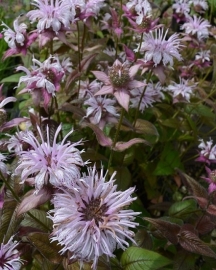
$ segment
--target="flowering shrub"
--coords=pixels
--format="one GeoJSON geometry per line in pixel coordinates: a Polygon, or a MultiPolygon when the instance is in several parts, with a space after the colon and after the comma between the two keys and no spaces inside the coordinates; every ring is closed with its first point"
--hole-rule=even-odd
{"type": "Polygon", "coordinates": [[[216,220],[216,189],[215,88],[216,72],[215,21],[216,9],[214,1],[198,0],[151,1],[143,0],[114,1],[94,0],[32,0],[22,16],[20,11],[10,24],[2,18],[1,29],[1,41],[7,45],[7,49],[2,51],[2,62],[15,58],[15,66],[9,70],[5,68],[0,90],[0,241],[0,269],[67,269],[88,269],[99,270],[112,269],[131,270],[150,269],[214,269],[216,261],[215,234],[216,220]]]}

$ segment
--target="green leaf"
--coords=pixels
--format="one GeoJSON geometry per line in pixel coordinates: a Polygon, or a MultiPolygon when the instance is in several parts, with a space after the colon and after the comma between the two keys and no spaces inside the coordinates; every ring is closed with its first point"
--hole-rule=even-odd
{"type": "Polygon", "coordinates": [[[10,237],[16,233],[19,225],[21,221],[23,218],[22,216],[18,218],[16,214],[17,208],[17,202],[14,200],[5,200],[4,203],[1,217],[0,224],[0,242],[3,242],[3,238],[6,243],[10,238],[10,237]]]}
{"type": "Polygon", "coordinates": [[[1,80],[1,83],[18,83],[21,76],[26,75],[23,73],[18,73],[11,75],[1,80]]]}
{"type": "Polygon", "coordinates": [[[121,263],[122,265],[124,270],[153,270],[160,269],[164,266],[168,265],[172,263],[172,261],[158,253],[145,249],[144,249],[137,247],[129,247],[123,254],[121,258],[121,263]]]}
{"type": "Polygon", "coordinates": [[[158,163],[154,172],[154,175],[168,175],[172,174],[177,167],[180,168],[182,167],[181,161],[179,155],[179,151],[175,150],[171,144],[166,144],[162,152],[160,157],[160,161],[158,163]]]}
{"type": "Polygon", "coordinates": [[[115,170],[117,173],[115,177],[117,186],[118,186],[118,190],[125,190],[130,187],[132,183],[131,174],[128,168],[123,166],[122,167],[118,166],[120,167],[111,167],[110,170],[110,174],[112,174],[115,170]]]}
{"type": "Polygon", "coordinates": [[[191,199],[190,200],[180,201],[182,202],[177,202],[173,204],[172,205],[169,209],[169,212],[168,212],[171,217],[181,218],[183,219],[190,215],[195,211],[197,210],[197,204],[195,200],[191,199]]]}
{"type": "Polygon", "coordinates": [[[37,233],[32,233],[28,235],[28,239],[43,256],[51,262],[57,264],[61,262],[63,258],[59,253],[61,247],[57,246],[57,242],[50,242],[49,236],[50,235],[45,233],[41,233],[35,232],[37,233]]]}
{"type": "Polygon", "coordinates": [[[39,229],[46,232],[47,231],[46,227],[49,228],[51,228],[52,222],[51,220],[47,218],[47,213],[41,210],[35,209],[33,209],[28,212],[29,213],[36,218],[39,222],[38,222],[31,217],[27,214],[26,213],[25,217],[21,223],[21,226],[28,227],[32,227],[38,229],[39,229]],[[42,225],[43,223],[44,225],[44,226],[42,225]]]}

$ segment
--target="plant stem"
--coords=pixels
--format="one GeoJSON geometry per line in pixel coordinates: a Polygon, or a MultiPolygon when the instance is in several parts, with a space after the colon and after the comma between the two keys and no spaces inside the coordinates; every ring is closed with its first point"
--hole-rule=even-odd
{"type": "Polygon", "coordinates": [[[113,149],[115,146],[118,139],[118,137],[122,123],[124,114],[124,108],[122,108],[121,111],[121,113],[119,121],[116,132],[112,146],[111,152],[109,157],[108,166],[108,171],[110,167],[111,167],[113,154],[114,150],[113,149]]]}
{"type": "Polygon", "coordinates": [[[136,110],[134,122],[133,127],[137,126],[136,125],[136,122],[138,118],[139,111],[141,103],[145,93],[147,87],[152,75],[152,70],[150,70],[146,83],[146,84],[141,95],[138,106],[136,110]]]}

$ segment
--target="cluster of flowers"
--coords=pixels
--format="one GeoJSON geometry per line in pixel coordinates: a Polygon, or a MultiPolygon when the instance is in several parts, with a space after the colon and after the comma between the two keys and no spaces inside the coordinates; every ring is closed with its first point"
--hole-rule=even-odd
{"type": "Polygon", "coordinates": [[[201,149],[199,155],[199,156],[196,160],[196,161],[201,162],[205,164],[205,168],[207,175],[207,177],[203,177],[203,179],[205,179],[209,185],[209,187],[208,189],[210,194],[216,190],[216,170],[211,168],[211,165],[214,165],[216,162],[216,145],[213,144],[213,140],[211,139],[205,143],[203,139],[200,139],[200,143],[197,147],[201,149]]]}
{"type": "MultiPolygon", "coordinates": [[[[84,162],[81,155],[85,150],[79,150],[83,140],[73,143],[68,140],[73,130],[58,142],[58,137],[62,137],[62,127],[60,123],[52,137],[48,124],[43,130],[38,124],[36,130],[32,131],[30,127],[24,131],[19,131],[5,142],[10,154],[18,157],[18,163],[13,175],[19,175],[21,179],[20,184],[27,184],[35,187],[35,197],[49,191],[53,210],[48,211],[48,216],[53,222],[53,231],[51,235],[51,241],[57,240],[62,247],[61,254],[68,252],[70,260],[79,260],[81,264],[85,262],[93,261],[92,268],[96,270],[99,257],[104,254],[108,257],[114,257],[113,251],[117,248],[126,249],[129,245],[128,241],[135,243],[133,228],[140,225],[133,220],[141,213],[126,209],[136,198],[131,196],[136,188],[130,188],[124,191],[119,191],[114,183],[115,173],[109,178],[107,172],[97,171],[95,166],[89,166],[89,162],[84,162]],[[82,168],[87,173],[81,173],[82,168]]],[[[117,123],[119,119],[118,106],[125,111],[134,108],[141,112],[164,99],[166,94],[171,95],[173,103],[182,102],[189,102],[197,85],[189,74],[183,69],[178,83],[171,81],[169,85],[164,85],[167,71],[172,69],[175,61],[182,61],[180,51],[183,47],[183,41],[189,41],[194,48],[202,48],[196,55],[189,68],[210,66],[210,52],[205,49],[205,40],[210,34],[209,30],[211,26],[209,22],[195,15],[191,16],[189,11],[192,7],[201,14],[208,8],[206,1],[196,1],[176,0],[173,5],[174,15],[177,21],[182,21],[183,39],[176,33],[170,35],[163,25],[158,24],[159,19],[153,19],[151,4],[146,0],[131,0],[121,7],[123,13],[121,17],[127,18],[130,27],[138,36],[136,44],[137,48],[130,48],[124,45],[124,53],[109,66],[103,67],[102,62],[98,69],[90,71],[96,79],[78,82],[78,99],[83,101],[84,116],[81,121],[87,121],[103,131],[107,124],[117,123]],[[149,79],[140,79],[141,75],[148,72],[149,79]],[[152,73],[159,80],[155,82],[151,80],[152,73]],[[141,58],[137,59],[138,54],[141,58]]],[[[28,32],[28,25],[22,21],[24,17],[19,17],[14,21],[13,30],[3,22],[3,36],[9,47],[4,55],[4,59],[13,55],[20,54],[26,55],[32,45],[37,42],[40,48],[51,45],[56,41],[60,41],[72,49],[77,46],[71,44],[67,39],[82,20],[89,29],[93,18],[97,18],[101,9],[105,7],[105,1],[101,0],[49,0],[33,0],[32,4],[35,8],[25,15],[31,24],[37,23],[36,29],[28,32]]],[[[17,70],[27,74],[19,78],[18,88],[25,86],[18,94],[30,93],[32,97],[32,102],[35,107],[43,107],[48,115],[60,90],[68,75],[73,72],[71,58],[60,58],[51,47],[48,58],[41,61],[32,56],[33,65],[29,68],[20,65],[17,70]]],[[[0,268],[19,269],[23,263],[17,250],[18,243],[11,238],[8,243],[1,245],[0,268]]],[[[110,8],[110,13],[106,13],[100,21],[102,28],[109,31],[118,38],[123,34],[123,27],[115,9],[110,8]]],[[[211,141],[206,144],[202,141],[199,147],[202,148],[200,161],[216,160],[211,141]]],[[[3,178],[10,173],[5,163],[6,159],[4,155],[0,154],[0,170],[3,178]]],[[[5,123],[5,117],[1,123],[0,130],[18,125],[23,119],[5,123]]],[[[15,97],[4,98],[0,105],[0,112],[5,115],[4,105],[10,102],[16,102],[15,97]]],[[[110,56],[119,54],[115,51],[109,51],[103,51],[110,56]]],[[[210,185],[210,192],[216,189],[216,185],[210,185]]],[[[46,119],[40,119],[38,123],[46,123],[46,119]]]]}

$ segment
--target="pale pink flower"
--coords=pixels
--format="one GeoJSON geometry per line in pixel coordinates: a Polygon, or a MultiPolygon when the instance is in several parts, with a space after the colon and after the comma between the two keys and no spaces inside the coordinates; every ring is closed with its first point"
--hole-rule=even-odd
{"type": "Polygon", "coordinates": [[[211,26],[208,21],[200,17],[198,17],[195,15],[192,16],[194,17],[188,16],[187,18],[187,22],[184,23],[181,27],[181,29],[185,31],[185,33],[189,35],[196,36],[198,40],[198,41],[202,41],[204,39],[208,38],[209,34],[209,32],[208,28],[211,26]]]}
{"type": "Polygon", "coordinates": [[[206,166],[205,167],[207,173],[207,177],[201,177],[205,180],[206,180],[209,185],[208,190],[209,193],[211,193],[215,191],[216,191],[216,170],[212,170],[206,166]]]}
{"type": "Polygon", "coordinates": [[[75,9],[71,7],[67,1],[55,0],[33,0],[32,5],[33,5],[37,8],[36,9],[29,11],[26,15],[32,23],[37,22],[37,28],[39,33],[46,31],[52,31],[56,34],[57,34],[61,31],[65,31],[65,29],[70,29],[70,23],[74,21],[76,13],[75,9]]]}
{"type": "Polygon", "coordinates": [[[108,176],[108,171],[104,177],[102,169],[99,174],[94,167],[88,169],[88,174],[83,176],[78,183],[78,190],[73,191],[63,189],[56,192],[52,201],[54,205],[54,209],[49,212],[49,216],[52,220],[54,229],[51,235],[51,240],[59,242],[63,247],[60,252],[64,253],[68,252],[67,256],[72,260],[79,260],[81,264],[86,261],[93,261],[92,268],[96,270],[99,257],[104,254],[107,258],[116,256],[113,253],[116,248],[120,248],[124,250],[129,246],[128,240],[134,242],[134,233],[131,229],[139,225],[133,221],[139,213],[126,208],[137,198],[131,196],[135,188],[130,188],[124,191],[117,191],[117,185],[114,185],[115,172],[109,180],[104,179],[108,176]]]}
{"type": "Polygon", "coordinates": [[[178,22],[185,22],[187,17],[188,16],[189,16],[190,9],[190,5],[188,0],[175,0],[175,2],[172,6],[172,7],[174,11],[173,16],[176,20],[178,22]]]}
{"type": "Polygon", "coordinates": [[[208,164],[212,163],[211,162],[215,163],[216,161],[216,145],[213,145],[213,141],[211,139],[205,143],[203,139],[199,139],[200,143],[198,146],[198,148],[202,149],[200,151],[200,156],[195,160],[197,161],[204,162],[208,164]]]}
{"type": "Polygon", "coordinates": [[[152,19],[152,9],[150,3],[146,0],[132,0],[125,5],[127,6],[123,6],[124,14],[124,16],[128,18],[129,21],[132,26],[132,28],[135,32],[142,33],[146,32],[147,33],[161,26],[162,25],[157,25],[159,18],[155,19],[152,19]]]}
{"type": "MultiPolygon", "coordinates": [[[[6,97],[8,98],[4,98],[0,103],[0,126],[4,124],[7,118],[7,114],[4,108],[3,107],[8,103],[12,102],[16,102],[17,99],[14,97],[6,97]]],[[[0,88],[0,92],[2,90],[2,86],[4,85],[0,86],[1,90],[0,88]]]]}
{"type": "MultiPolygon", "coordinates": [[[[163,93],[162,92],[162,87],[159,81],[157,84],[153,84],[153,82],[149,82],[146,88],[140,104],[139,110],[142,112],[146,109],[144,108],[152,107],[154,102],[160,102],[164,97],[163,93]]],[[[139,104],[140,100],[144,90],[144,87],[140,87],[142,88],[136,88],[131,91],[132,98],[130,99],[132,108],[137,108],[139,104]]],[[[145,83],[147,82],[145,81],[144,81],[145,83]]]]}
{"type": "Polygon", "coordinates": [[[101,82],[99,82],[96,80],[91,81],[93,82],[89,82],[89,79],[84,80],[86,81],[80,81],[79,98],[80,99],[88,97],[90,97],[98,91],[100,90],[101,86],[101,82]]]}
{"type": "Polygon", "coordinates": [[[1,242],[0,251],[0,269],[3,270],[17,270],[21,269],[22,263],[23,265],[23,261],[20,257],[19,251],[15,248],[17,247],[19,243],[17,241],[13,241],[14,236],[12,236],[6,244],[2,243],[1,242]]]}
{"type": "MultiPolygon", "coordinates": [[[[180,40],[178,34],[175,33],[172,35],[167,39],[167,36],[168,30],[166,30],[165,34],[163,29],[158,29],[148,33],[144,33],[143,37],[143,41],[141,45],[140,52],[144,52],[144,62],[148,63],[146,62],[152,61],[155,67],[156,66],[162,63],[163,63],[164,66],[168,65],[173,66],[173,58],[175,58],[180,61],[182,58],[179,52],[179,50],[181,47],[180,40]]],[[[138,51],[139,45],[138,48],[134,51],[138,51]]]]}
{"type": "Polygon", "coordinates": [[[70,68],[69,60],[64,59],[62,65],[57,56],[50,56],[42,63],[38,60],[34,58],[32,59],[33,65],[30,70],[23,66],[19,66],[16,71],[23,71],[27,74],[25,76],[21,76],[19,80],[18,88],[22,82],[26,84],[26,87],[18,93],[31,92],[33,96],[34,102],[37,106],[40,102],[44,102],[44,107],[47,108],[49,102],[52,97],[55,96],[56,92],[60,90],[60,84],[64,79],[66,73],[70,68]]]}
{"type": "Polygon", "coordinates": [[[129,68],[128,64],[124,62],[123,64],[118,60],[116,60],[113,65],[113,66],[109,68],[109,72],[107,76],[104,72],[98,71],[92,71],[92,72],[96,77],[96,78],[104,83],[104,86],[95,94],[98,95],[110,94],[114,95],[120,105],[126,110],[128,110],[129,103],[130,97],[130,93],[131,89],[138,87],[143,87],[144,83],[133,79],[133,78],[138,71],[140,66],[141,65],[136,65],[132,66],[129,68]]]}
{"type": "Polygon", "coordinates": [[[207,67],[211,65],[210,58],[210,50],[202,50],[195,55],[195,59],[192,64],[191,66],[195,66],[200,68],[207,67]]]}
{"type": "Polygon", "coordinates": [[[196,12],[203,13],[208,9],[208,2],[207,4],[206,0],[192,0],[188,2],[194,7],[194,8],[196,12]]]}
{"type": "Polygon", "coordinates": [[[80,176],[80,166],[85,166],[80,154],[84,151],[79,151],[75,146],[81,145],[81,141],[74,143],[68,142],[66,143],[67,138],[72,134],[73,130],[68,133],[64,138],[61,143],[57,143],[57,137],[61,130],[61,125],[57,128],[52,144],[51,141],[48,125],[46,135],[48,141],[45,141],[41,131],[39,127],[37,127],[40,138],[40,142],[30,130],[24,138],[23,136],[23,141],[28,144],[31,148],[27,151],[21,151],[19,154],[19,164],[14,173],[21,176],[21,183],[23,183],[33,176],[34,176],[34,182],[36,190],[36,193],[45,185],[49,183],[56,187],[64,186],[69,187],[75,186],[77,180],[80,176]]]}
{"type": "Polygon", "coordinates": [[[115,104],[115,100],[110,99],[110,98],[98,96],[93,96],[84,102],[84,105],[87,105],[86,115],[84,118],[90,119],[88,120],[95,125],[98,125],[99,129],[103,129],[106,124],[115,123],[117,123],[117,118],[119,115],[116,111],[115,104]]]}
{"type": "Polygon", "coordinates": [[[196,86],[196,84],[193,84],[189,82],[189,81],[182,78],[179,78],[180,82],[178,83],[177,83],[173,81],[167,88],[167,90],[171,92],[173,97],[173,102],[179,102],[183,101],[189,102],[190,100],[191,95],[193,94],[193,90],[196,86]]]}
{"type": "Polygon", "coordinates": [[[3,58],[4,59],[12,55],[21,53],[25,55],[27,52],[28,47],[34,42],[37,37],[37,33],[28,34],[26,30],[28,26],[24,23],[20,23],[19,25],[19,17],[15,19],[13,24],[14,30],[10,28],[4,23],[1,24],[6,28],[3,28],[4,39],[7,43],[10,49],[5,52],[3,58]]]}
{"type": "Polygon", "coordinates": [[[4,143],[8,146],[7,147],[9,152],[11,153],[15,152],[14,153],[18,154],[23,150],[23,146],[27,143],[24,143],[23,138],[27,136],[28,135],[28,131],[21,131],[17,132],[13,135],[8,134],[6,135],[10,137],[8,141],[4,143]]]}

